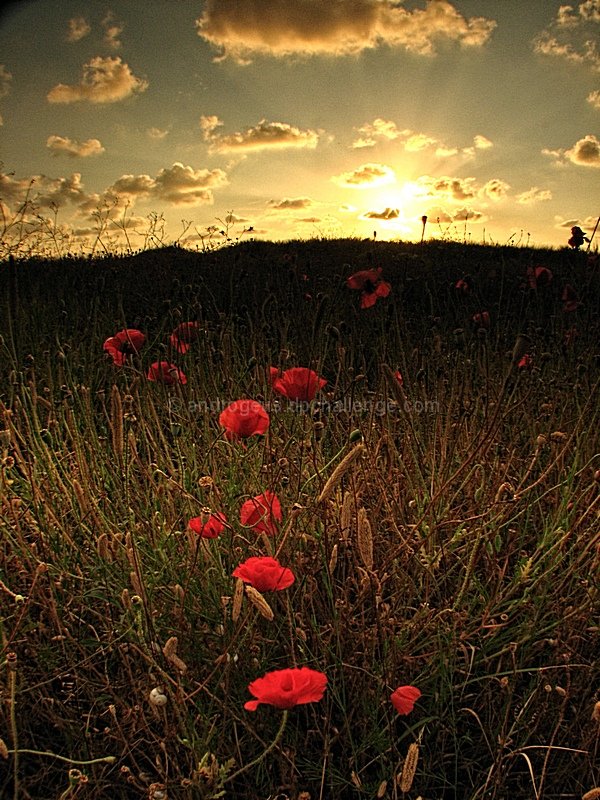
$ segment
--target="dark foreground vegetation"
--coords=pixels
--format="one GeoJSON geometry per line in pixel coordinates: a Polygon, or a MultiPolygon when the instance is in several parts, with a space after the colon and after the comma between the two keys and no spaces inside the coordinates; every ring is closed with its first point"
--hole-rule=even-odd
{"type": "Polygon", "coordinates": [[[597,253],[434,243],[411,245],[343,240],[275,244],[250,242],[199,255],[173,248],[120,258],[0,263],[0,797],[26,800],[151,798],[155,800],[409,798],[413,800],[546,800],[600,797],[600,515],[600,270],[597,253]],[[267,703],[248,711],[249,684],[270,671],[306,666],[328,676],[322,699],[283,710],[267,703]],[[225,436],[218,415],[228,403],[242,398],[260,401],[271,419],[267,432],[241,440],[225,436]],[[272,388],[269,368],[310,367],[327,382],[311,402],[293,403],[272,388]],[[259,592],[231,575],[241,562],[273,556],[295,576],[285,589],[259,592]],[[268,535],[240,519],[243,502],[266,492],[277,495],[283,512],[268,535]],[[346,281],[355,272],[377,268],[392,290],[367,309],[346,281]],[[125,327],[143,332],[145,344],[117,367],[102,344],[125,327]],[[187,526],[190,519],[218,513],[227,522],[216,538],[201,537],[187,526]],[[399,714],[389,697],[400,686],[416,686],[421,694],[410,713],[399,714]],[[152,362],[176,364],[187,382],[147,379],[152,362]],[[187,321],[199,323],[187,353],[178,352],[170,334],[187,321]]]}

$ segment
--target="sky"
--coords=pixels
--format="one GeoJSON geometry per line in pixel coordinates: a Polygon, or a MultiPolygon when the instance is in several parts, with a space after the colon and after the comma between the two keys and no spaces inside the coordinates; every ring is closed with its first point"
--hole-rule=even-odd
{"type": "Polygon", "coordinates": [[[0,200],[5,221],[12,221],[27,196],[37,219],[59,225],[63,248],[86,251],[100,234],[104,244],[117,246],[125,233],[133,250],[148,246],[150,232],[192,248],[207,246],[213,226],[234,238],[250,237],[273,240],[350,237],[419,242],[422,236],[480,243],[564,247],[575,224],[591,235],[600,212],[600,0],[566,3],[545,0],[300,0],[24,0],[8,3],[0,13],[0,200]]]}

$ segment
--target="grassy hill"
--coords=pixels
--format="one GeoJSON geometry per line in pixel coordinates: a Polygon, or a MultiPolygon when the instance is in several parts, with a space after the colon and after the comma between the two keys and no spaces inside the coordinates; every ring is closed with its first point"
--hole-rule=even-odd
{"type": "Polygon", "coordinates": [[[600,269],[596,253],[429,242],[420,245],[350,240],[247,243],[199,254],[172,247],[119,258],[9,261],[0,264],[0,606],[0,796],[10,798],[249,798],[410,798],[477,800],[579,798],[599,786],[600,680],[599,654],[600,466],[600,269]],[[253,712],[249,685],[269,672],[306,667],[327,676],[322,699],[276,694],[253,712]],[[226,433],[220,414],[234,400],[259,402],[269,417],[266,431],[241,438],[226,433]],[[294,583],[261,591],[234,574],[248,559],[275,558],[294,583]],[[271,369],[311,368],[326,383],[313,397],[294,398],[291,381],[273,384],[271,369]],[[141,331],[145,342],[135,349],[127,339],[116,364],[104,343],[124,328],[141,331]],[[267,492],[281,503],[265,508],[267,531],[243,513],[244,504],[267,492]],[[406,685],[420,690],[415,706],[400,714],[389,697],[406,685]]]}

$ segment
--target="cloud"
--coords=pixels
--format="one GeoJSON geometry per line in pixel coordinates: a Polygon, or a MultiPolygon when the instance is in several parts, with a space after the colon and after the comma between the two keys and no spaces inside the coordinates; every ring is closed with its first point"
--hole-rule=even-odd
{"type": "Polygon", "coordinates": [[[404,144],[405,150],[408,152],[418,152],[436,144],[437,140],[434,138],[422,133],[417,133],[408,137],[404,144]]]}
{"type": "Polygon", "coordinates": [[[169,131],[165,129],[161,129],[156,127],[150,127],[146,132],[149,138],[156,140],[163,140],[168,135],[169,131]]]}
{"type": "Polygon", "coordinates": [[[313,205],[313,201],[307,197],[300,197],[298,198],[285,198],[279,201],[271,200],[267,203],[275,210],[294,210],[307,208],[313,205]]]}
{"type": "Polygon", "coordinates": [[[543,149],[541,154],[554,158],[557,166],[563,166],[569,161],[574,164],[579,166],[600,167],[600,141],[592,134],[588,134],[578,141],[570,148],[566,150],[562,149],[543,149]]]}
{"type": "Polygon", "coordinates": [[[471,177],[463,179],[444,176],[436,178],[428,176],[421,176],[417,181],[418,186],[424,189],[429,196],[443,196],[455,201],[462,202],[467,199],[476,198],[477,192],[475,185],[475,179],[471,177]]]}
{"type": "Polygon", "coordinates": [[[493,147],[493,142],[486,137],[480,134],[474,136],[473,142],[476,149],[488,149],[493,147]]]}
{"type": "Polygon", "coordinates": [[[0,196],[10,205],[21,205],[27,196],[34,202],[37,208],[61,207],[68,203],[77,204],[85,201],[89,196],[84,191],[80,173],[73,173],[67,178],[53,178],[43,175],[34,175],[28,178],[16,179],[11,176],[0,173],[0,196]]]}
{"type": "Polygon", "coordinates": [[[119,37],[123,30],[123,25],[115,20],[114,14],[109,9],[101,22],[104,29],[104,44],[114,50],[122,48],[122,43],[119,38],[119,37]]]}
{"type": "Polygon", "coordinates": [[[577,9],[569,5],[560,6],[555,19],[533,39],[533,48],[535,53],[561,58],[575,64],[588,65],[595,71],[600,71],[600,52],[596,41],[598,35],[597,26],[600,22],[600,0],[587,0],[578,5],[577,9]]]}
{"type": "Polygon", "coordinates": [[[600,110],[600,90],[595,90],[590,93],[587,97],[587,102],[591,104],[595,108],[600,110]]]}
{"type": "Polygon", "coordinates": [[[509,184],[500,179],[495,178],[486,182],[479,192],[480,196],[488,198],[492,200],[497,201],[504,199],[507,195],[510,188],[509,184]]]}
{"type": "Polygon", "coordinates": [[[196,170],[177,161],[169,168],[162,168],[155,178],[146,174],[121,176],[107,191],[112,194],[119,195],[126,195],[132,198],[148,199],[155,199],[171,203],[176,206],[209,204],[213,202],[213,189],[224,187],[228,182],[226,173],[219,169],[200,169],[196,170]]]}
{"type": "Polygon", "coordinates": [[[572,163],[583,166],[600,167],[600,142],[593,134],[587,134],[584,138],[577,141],[573,147],[565,151],[565,155],[572,163]]]}
{"type": "Polygon", "coordinates": [[[449,145],[424,132],[415,132],[409,129],[399,129],[394,121],[377,118],[371,123],[367,123],[355,129],[361,135],[350,145],[355,149],[372,147],[381,142],[401,140],[401,144],[406,152],[413,153],[429,149],[439,158],[446,158],[460,154],[474,158],[476,150],[483,150],[492,147],[493,143],[486,137],[480,134],[474,136],[472,146],[460,148],[453,145],[449,145]]]}
{"type": "Polygon", "coordinates": [[[87,157],[105,152],[105,149],[98,139],[89,139],[81,143],[74,140],[56,135],[50,135],[47,140],[46,145],[55,156],[63,154],[73,157],[87,157]]]}
{"type": "Polygon", "coordinates": [[[394,183],[396,179],[394,171],[389,167],[381,164],[373,163],[367,163],[353,170],[331,178],[331,180],[339,186],[346,188],[365,188],[369,189],[378,186],[394,183]]]}
{"type": "Polygon", "coordinates": [[[354,55],[384,45],[427,55],[435,53],[436,42],[440,39],[455,41],[466,47],[479,47],[487,42],[496,24],[494,20],[478,17],[465,18],[449,0],[425,0],[425,8],[409,11],[394,0],[296,0],[292,3],[287,0],[207,0],[203,14],[196,21],[197,35],[221,51],[220,60],[229,57],[240,63],[247,63],[250,58],[261,54],[274,57],[327,55],[332,56],[354,55]]]}
{"type": "Polygon", "coordinates": [[[361,219],[369,219],[390,220],[397,219],[400,215],[400,210],[387,207],[382,211],[368,211],[364,213],[361,217],[361,219]]]}
{"type": "Polygon", "coordinates": [[[562,229],[563,228],[570,230],[572,227],[577,226],[590,232],[594,230],[597,222],[597,217],[587,216],[583,221],[577,218],[566,219],[566,220],[559,216],[555,216],[556,228],[562,229]]]}
{"type": "Polygon", "coordinates": [[[430,225],[436,223],[447,224],[451,224],[459,222],[464,223],[482,223],[489,218],[482,212],[474,209],[468,206],[465,206],[457,210],[450,211],[443,207],[439,206],[433,206],[428,209],[427,214],[430,225]]]}
{"type": "Polygon", "coordinates": [[[79,84],[71,85],[59,84],[52,88],[47,96],[48,102],[66,104],[75,102],[86,101],[94,104],[113,103],[124,99],[135,93],[145,91],[148,87],[148,82],[133,75],[129,66],[118,57],[113,58],[96,56],[83,66],[83,76],[79,84]]]}
{"type": "Polygon", "coordinates": [[[203,116],[200,123],[205,141],[209,142],[211,151],[216,152],[255,152],[263,150],[276,150],[288,148],[300,148],[313,149],[317,146],[321,132],[309,129],[302,130],[287,123],[277,122],[269,122],[263,118],[257,125],[232,134],[215,134],[216,129],[224,124],[215,116],[203,116]]]}
{"type": "Polygon", "coordinates": [[[542,190],[535,186],[516,196],[517,203],[525,205],[530,205],[538,202],[552,200],[552,192],[549,190],[542,190]]]}
{"type": "Polygon", "coordinates": [[[86,37],[91,32],[91,27],[83,16],[78,16],[68,20],[68,27],[65,39],[69,42],[77,42],[86,37]]]}
{"type": "Polygon", "coordinates": [[[391,141],[403,136],[409,135],[411,132],[407,130],[402,131],[398,129],[395,122],[391,121],[387,121],[381,118],[377,118],[372,122],[355,129],[363,135],[352,143],[352,147],[357,149],[375,146],[378,140],[384,140],[391,141]]]}

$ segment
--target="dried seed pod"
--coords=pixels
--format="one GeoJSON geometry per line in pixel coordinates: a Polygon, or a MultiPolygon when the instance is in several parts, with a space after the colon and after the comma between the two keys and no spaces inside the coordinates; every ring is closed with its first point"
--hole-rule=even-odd
{"type": "Polygon", "coordinates": [[[405,759],[400,779],[400,790],[405,793],[411,789],[417,767],[419,755],[419,746],[415,741],[409,745],[406,758],[405,759]]]}
{"type": "Polygon", "coordinates": [[[245,591],[246,595],[250,601],[264,618],[270,621],[274,620],[274,612],[262,594],[251,585],[245,585],[245,591]]]}

